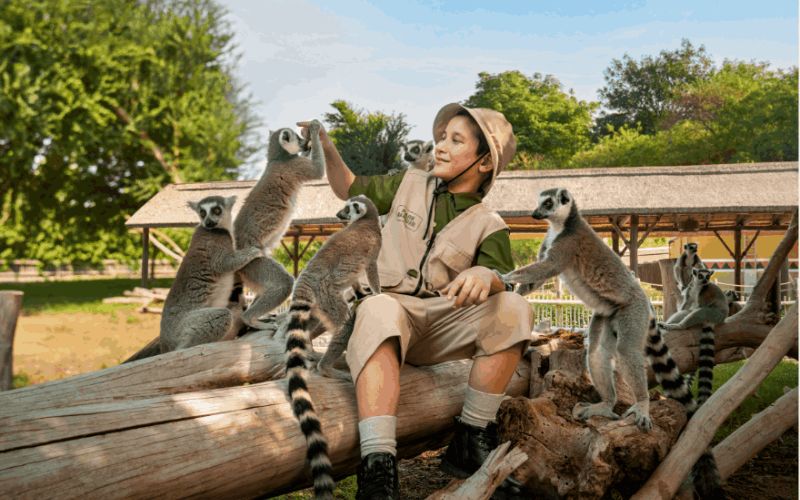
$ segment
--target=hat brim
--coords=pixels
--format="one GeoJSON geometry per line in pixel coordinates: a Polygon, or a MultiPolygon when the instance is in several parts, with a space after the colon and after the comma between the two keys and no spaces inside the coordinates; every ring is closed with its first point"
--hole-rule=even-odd
{"type": "Polygon", "coordinates": [[[434,120],[433,127],[433,135],[434,141],[440,140],[449,121],[460,112],[465,110],[472,117],[477,124],[489,146],[493,170],[493,178],[496,176],[499,163],[499,154],[492,139],[492,135],[486,127],[481,117],[468,108],[458,103],[451,103],[442,107],[437,114],[434,120]]]}

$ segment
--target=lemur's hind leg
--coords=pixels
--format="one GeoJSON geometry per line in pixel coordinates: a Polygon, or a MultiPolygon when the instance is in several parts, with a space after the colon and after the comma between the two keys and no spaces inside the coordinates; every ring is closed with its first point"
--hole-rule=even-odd
{"type": "Polygon", "coordinates": [[[666,330],[683,330],[698,326],[714,325],[724,322],[725,318],[725,313],[710,307],[703,307],[699,308],[691,309],[689,313],[679,321],[674,322],[674,316],[670,318],[670,322],[661,324],[662,328],[666,330]]]}
{"type": "Polygon", "coordinates": [[[231,328],[234,318],[230,310],[226,308],[218,308],[202,308],[187,313],[182,319],[178,328],[179,334],[175,349],[182,349],[201,344],[213,342],[222,339],[231,328]]]}
{"type": "Polygon", "coordinates": [[[601,402],[593,404],[582,402],[577,403],[573,409],[573,416],[580,420],[585,420],[592,416],[602,416],[614,419],[620,418],[612,411],[616,401],[616,393],[614,385],[613,359],[616,348],[616,339],[610,327],[609,319],[594,312],[588,328],[589,342],[586,360],[589,375],[593,385],[601,397],[601,402]]]}
{"type": "Polygon", "coordinates": [[[633,392],[636,402],[623,414],[623,418],[633,414],[637,428],[648,433],[652,428],[652,423],[649,413],[649,396],[647,384],[645,349],[650,319],[650,314],[648,305],[632,304],[617,311],[610,321],[611,327],[617,334],[617,367],[621,375],[633,392]]]}
{"type": "Polygon", "coordinates": [[[255,291],[256,297],[252,304],[242,315],[242,321],[249,326],[259,329],[266,329],[270,327],[269,323],[258,320],[281,304],[290,296],[294,282],[293,277],[285,270],[281,264],[269,257],[263,257],[254,260],[239,271],[239,275],[247,286],[255,291]]]}
{"type": "Polygon", "coordinates": [[[336,378],[353,382],[351,374],[347,371],[334,368],[334,364],[339,360],[347,345],[354,323],[354,315],[349,310],[347,303],[338,295],[322,294],[320,307],[326,311],[321,319],[332,334],[331,341],[327,350],[318,363],[317,368],[322,375],[331,378],[336,378]]]}

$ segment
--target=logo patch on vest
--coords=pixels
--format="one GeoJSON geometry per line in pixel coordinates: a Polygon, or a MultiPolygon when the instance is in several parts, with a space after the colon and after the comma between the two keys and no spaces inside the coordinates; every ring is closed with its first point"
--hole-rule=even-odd
{"type": "Polygon", "coordinates": [[[412,231],[416,231],[420,226],[422,221],[422,217],[415,213],[409,210],[404,206],[400,206],[397,211],[395,216],[397,220],[403,223],[408,229],[412,231]]]}

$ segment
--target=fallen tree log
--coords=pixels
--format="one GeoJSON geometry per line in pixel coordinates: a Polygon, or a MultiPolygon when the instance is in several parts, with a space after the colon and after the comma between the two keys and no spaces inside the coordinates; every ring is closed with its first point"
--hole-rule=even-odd
{"type": "Polygon", "coordinates": [[[794,304],[744,366],[706,401],[689,422],[681,437],[647,482],[632,499],[651,499],[655,498],[670,499],[676,494],[681,483],[711,441],[716,431],[732,411],[736,409],[744,399],[754,392],[762,381],[780,361],[789,349],[797,344],[798,328],[798,304],[794,304]]]}
{"type": "MultiPolygon", "coordinates": [[[[113,402],[91,403],[44,409],[35,421],[41,423],[35,431],[26,430],[33,422],[21,415],[1,420],[0,432],[0,490],[12,497],[44,497],[75,498],[90,495],[105,498],[174,496],[221,497],[251,497],[282,492],[309,485],[305,462],[305,441],[288,403],[284,379],[245,386],[113,402]]],[[[471,360],[449,362],[425,368],[403,367],[397,431],[399,457],[413,456],[421,451],[443,445],[461,408],[471,360]]],[[[353,387],[351,383],[310,375],[309,385],[328,440],[336,478],[353,474],[359,458],[357,415],[353,387]]],[[[528,392],[530,363],[523,359],[506,392],[513,397],[528,392]]]]}

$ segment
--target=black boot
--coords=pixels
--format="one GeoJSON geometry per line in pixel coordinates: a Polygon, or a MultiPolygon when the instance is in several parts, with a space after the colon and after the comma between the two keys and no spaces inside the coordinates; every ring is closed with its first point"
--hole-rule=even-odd
{"type": "MultiPolygon", "coordinates": [[[[499,438],[497,424],[492,422],[484,429],[463,423],[459,417],[455,417],[456,425],[455,434],[446,451],[441,463],[441,469],[451,475],[461,478],[467,478],[479,469],[488,456],[498,445],[499,438]]],[[[501,485],[493,498],[516,498],[521,492],[521,484],[509,476],[501,485]]]]}
{"type": "Polygon", "coordinates": [[[372,453],[363,458],[357,472],[357,483],[358,489],[355,500],[399,500],[399,481],[396,457],[389,453],[372,453]]]}

